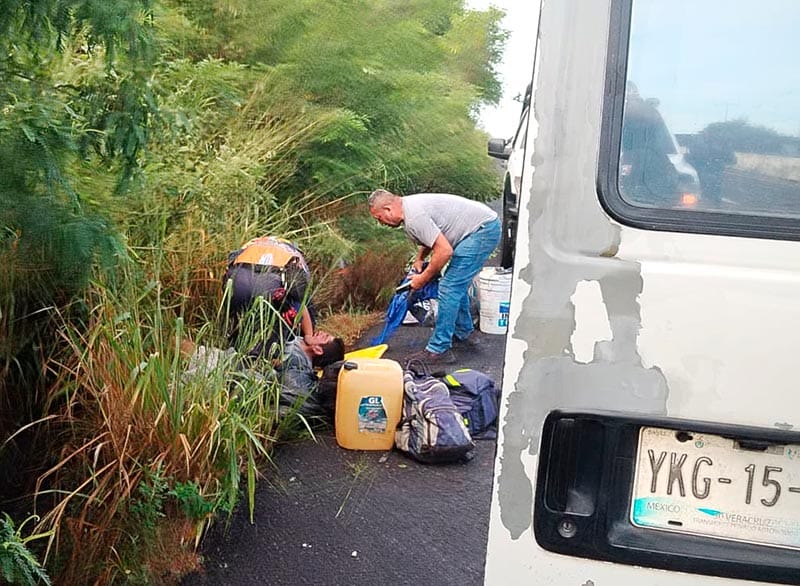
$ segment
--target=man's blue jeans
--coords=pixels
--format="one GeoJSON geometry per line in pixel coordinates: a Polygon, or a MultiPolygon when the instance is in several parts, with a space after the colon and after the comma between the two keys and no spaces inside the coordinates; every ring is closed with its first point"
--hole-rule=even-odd
{"type": "Polygon", "coordinates": [[[429,352],[440,353],[448,350],[452,345],[453,336],[461,340],[468,338],[474,329],[469,302],[468,291],[472,282],[500,241],[501,233],[501,224],[499,218],[485,224],[458,243],[454,250],[448,266],[438,285],[438,313],[433,334],[426,347],[429,352]]]}

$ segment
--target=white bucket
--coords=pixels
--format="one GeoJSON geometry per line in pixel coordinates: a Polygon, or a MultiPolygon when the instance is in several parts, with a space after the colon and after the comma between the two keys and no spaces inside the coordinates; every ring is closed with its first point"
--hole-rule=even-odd
{"type": "Polygon", "coordinates": [[[480,330],[485,333],[492,334],[506,334],[508,325],[509,311],[512,276],[511,270],[487,267],[480,272],[478,280],[478,288],[480,308],[480,330]]]}

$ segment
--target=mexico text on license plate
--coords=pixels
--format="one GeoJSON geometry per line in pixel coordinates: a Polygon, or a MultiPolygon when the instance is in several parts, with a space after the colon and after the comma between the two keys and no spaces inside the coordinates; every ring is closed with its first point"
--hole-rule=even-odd
{"type": "Polygon", "coordinates": [[[736,441],[713,435],[646,427],[640,429],[630,520],[636,526],[788,548],[800,549],[800,445],[772,445],[761,451],[742,449],[736,441]]]}

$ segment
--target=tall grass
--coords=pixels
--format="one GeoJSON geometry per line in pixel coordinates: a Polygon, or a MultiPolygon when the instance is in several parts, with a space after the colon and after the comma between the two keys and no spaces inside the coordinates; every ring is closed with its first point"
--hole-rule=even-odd
{"type": "MultiPolygon", "coordinates": [[[[255,326],[245,331],[238,348],[228,349],[221,277],[228,251],[242,244],[238,234],[248,231],[231,215],[227,234],[194,228],[194,210],[187,213],[181,229],[164,235],[160,244],[129,249],[128,259],[115,275],[98,274],[79,302],[84,309],[78,321],[68,309],[57,314],[61,322],[56,333],[63,349],[47,363],[54,381],[46,400],[47,419],[41,422],[57,459],[40,477],[36,488],[37,512],[42,516],[36,532],[53,531],[44,558],[63,584],[112,583],[122,578],[163,584],[199,563],[193,552],[204,529],[219,515],[231,512],[244,494],[252,518],[256,481],[278,439],[309,426],[294,410],[281,408],[277,381],[242,369],[247,350],[271,327],[274,316],[257,306],[255,326]],[[190,363],[180,349],[187,339],[209,349],[208,360],[190,363]],[[179,564],[182,570],[158,564],[179,564]]],[[[341,238],[325,221],[292,231],[295,210],[313,205],[311,198],[280,210],[246,236],[265,234],[304,236],[342,253],[341,238]]],[[[316,264],[324,274],[322,259],[316,264]]]]}
{"type": "MultiPolygon", "coordinates": [[[[40,477],[37,492],[43,515],[37,531],[54,531],[47,554],[59,553],[63,583],[107,583],[138,569],[158,542],[159,517],[181,518],[182,505],[175,487],[195,486],[195,498],[208,504],[202,517],[188,520],[196,540],[215,512],[233,510],[240,495],[242,474],[246,479],[245,490],[252,510],[257,471],[269,458],[270,449],[285,425],[278,416],[278,387],[274,380],[244,377],[236,365],[241,357],[233,349],[220,360],[201,364],[202,374],[188,377],[186,359],[179,351],[187,333],[175,298],[166,296],[161,284],[129,268],[116,287],[95,282],[86,297],[90,306],[88,326],[84,331],[65,321],[59,332],[68,350],[50,365],[59,380],[50,397],[50,411],[58,418],[47,422],[59,446],[59,461],[40,477]]],[[[210,326],[195,332],[195,342],[224,348],[222,338],[210,326]]]]}

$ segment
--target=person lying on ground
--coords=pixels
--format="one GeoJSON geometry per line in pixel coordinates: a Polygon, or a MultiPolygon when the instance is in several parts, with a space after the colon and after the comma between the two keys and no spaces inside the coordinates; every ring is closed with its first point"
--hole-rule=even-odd
{"type": "Polygon", "coordinates": [[[309,339],[314,335],[314,308],[309,299],[309,289],[310,271],[301,251],[287,240],[271,236],[264,236],[250,241],[241,248],[229,254],[229,263],[223,278],[223,285],[226,289],[230,280],[230,297],[225,301],[229,323],[229,341],[234,345],[240,332],[240,322],[245,312],[252,308],[257,298],[262,297],[276,310],[277,316],[263,335],[275,342],[284,342],[294,333],[309,339]]]}
{"type": "Polygon", "coordinates": [[[269,385],[279,384],[279,404],[282,417],[293,409],[305,416],[319,416],[332,415],[331,398],[319,396],[319,379],[316,371],[344,359],[344,341],[324,331],[319,331],[308,338],[294,337],[285,343],[281,360],[276,363],[266,359],[240,355],[232,347],[226,350],[195,344],[188,340],[181,341],[181,354],[190,359],[183,376],[184,382],[196,377],[206,380],[216,368],[227,368],[238,377],[245,376],[258,384],[269,385]]]}
{"type": "Polygon", "coordinates": [[[345,349],[343,340],[323,331],[319,331],[308,338],[296,338],[285,345],[283,361],[277,370],[280,374],[281,386],[281,401],[291,405],[301,401],[305,409],[300,413],[312,415],[332,415],[330,397],[323,397],[318,393],[320,380],[317,374],[318,370],[344,359],[345,349]]]}
{"type": "Polygon", "coordinates": [[[420,359],[428,363],[449,363],[456,362],[451,350],[454,339],[458,342],[466,342],[474,330],[469,298],[469,288],[473,280],[500,241],[501,225],[497,214],[484,204],[455,195],[440,193],[420,193],[401,197],[384,189],[377,189],[369,196],[368,203],[371,215],[382,224],[394,227],[402,225],[407,236],[419,246],[413,266],[417,273],[410,278],[411,289],[420,290],[450,262],[438,285],[438,313],[433,333],[425,349],[408,357],[420,359]],[[431,260],[423,270],[423,263],[429,255],[431,260]]]}

